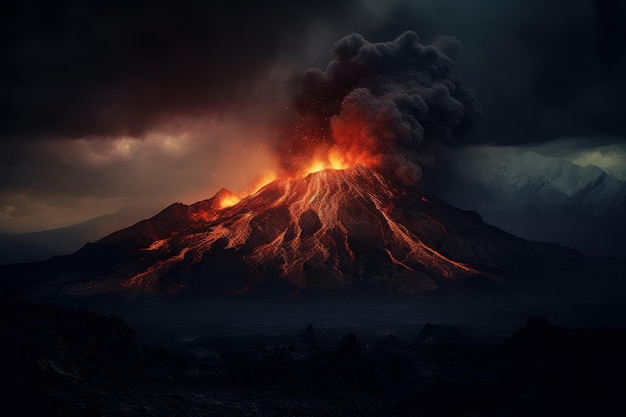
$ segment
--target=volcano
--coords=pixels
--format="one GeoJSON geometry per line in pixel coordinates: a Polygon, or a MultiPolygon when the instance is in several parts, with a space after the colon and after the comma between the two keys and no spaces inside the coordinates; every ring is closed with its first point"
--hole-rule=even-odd
{"type": "Polygon", "coordinates": [[[557,245],[526,241],[484,223],[477,213],[460,210],[431,195],[420,186],[401,186],[361,164],[345,169],[325,169],[298,179],[273,181],[255,193],[242,199],[224,188],[211,198],[191,205],[175,203],[154,216],[84,247],[76,253],[39,263],[14,266],[8,269],[16,285],[43,288],[73,294],[113,293],[120,294],[154,293],[167,294],[193,290],[222,291],[238,294],[278,286],[295,291],[311,288],[344,289],[362,286],[382,286],[406,293],[420,293],[444,289],[459,290],[478,282],[500,281],[508,269],[534,258],[572,258],[575,252],[557,245]]]}

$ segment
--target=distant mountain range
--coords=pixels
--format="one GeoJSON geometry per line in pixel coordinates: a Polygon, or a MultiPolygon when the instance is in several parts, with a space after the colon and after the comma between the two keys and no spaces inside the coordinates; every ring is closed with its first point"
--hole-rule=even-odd
{"type": "Polygon", "coordinates": [[[607,255],[615,257],[624,257],[625,243],[618,235],[618,231],[626,232],[626,183],[600,168],[592,165],[581,167],[563,159],[544,156],[537,153],[517,148],[476,147],[454,152],[449,163],[452,178],[446,178],[446,183],[439,195],[451,203],[465,209],[477,210],[487,222],[528,239],[558,242],[597,256],[607,255]]]}
{"type": "Polygon", "coordinates": [[[603,167],[604,172],[605,171],[615,178],[623,182],[626,182],[626,165],[619,165],[615,166],[603,167]]]}
{"type": "Polygon", "coordinates": [[[113,213],[105,214],[77,224],[55,229],[19,234],[0,234],[0,265],[5,264],[45,260],[53,256],[69,254],[79,249],[88,242],[93,242],[120,228],[138,221],[153,211],[147,208],[132,208],[124,207],[113,213]]]}

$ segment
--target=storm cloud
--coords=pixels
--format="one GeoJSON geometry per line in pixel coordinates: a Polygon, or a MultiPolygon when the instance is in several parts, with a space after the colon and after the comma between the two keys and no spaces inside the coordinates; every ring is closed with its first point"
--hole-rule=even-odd
{"type": "MultiPolygon", "coordinates": [[[[5,63],[0,69],[0,140],[4,142],[77,137],[127,135],[137,136],[171,116],[239,111],[243,105],[254,106],[260,86],[277,73],[279,64],[288,64],[290,71],[323,64],[331,41],[354,31],[375,42],[393,39],[406,30],[413,30],[428,44],[441,34],[452,35],[462,41],[465,49],[457,67],[477,93],[485,110],[484,133],[473,140],[511,144],[588,134],[624,136],[626,122],[619,115],[625,99],[626,49],[624,45],[626,6],[621,0],[511,0],[478,0],[470,2],[455,0],[378,1],[365,0],[317,1],[185,1],[149,2],[145,1],[45,2],[37,0],[11,3],[0,14],[0,38],[5,63]]],[[[274,92],[263,91],[265,99],[274,92]]]]}
{"type": "Polygon", "coordinates": [[[289,35],[319,19],[332,20],[343,15],[350,2],[258,1],[243,0],[235,2],[172,1],[158,2],[143,1],[49,2],[16,2],[3,8],[0,40],[5,62],[0,70],[0,112],[2,119],[0,134],[2,138],[72,138],[94,135],[104,136],[125,135],[137,136],[171,116],[231,112],[245,104],[283,51],[290,49],[289,35]]]}
{"type": "MultiPolygon", "coordinates": [[[[0,230],[34,230],[27,220],[34,209],[42,219],[53,205],[85,216],[101,214],[119,206],[130,198],[158,197],[163,201],[209,195],[221,187],[238,185],[222,179],[239,178],[242,171],[238,150],[258,148],[260,141],[271,147],[284,130],[271,131],[277,120],[293,122],[297,110],[306,110],[306,102],[296,106],[289,102],[290,82],[311,67],[325,68],[333,41],[355,32],[374,43],[395,39],[407,30],[417,32],[423,45],[436,44],[442,35],[450,35],[463,42],[462,54],[456,58],[456,42],[434,47],[448,57],[479,97],[485,116],[476,133],[452,144],[538,145],[562,137],[610,137],[612,142],[626,143],[626,85],[625,2],[618,0],[420,0],[224,1],[76,1],[52,2],[32,0],[5,4],[0,15],[0,44],[4,55],[0,75],[0,230]],[[175,138],[185,152],[163,149],[162,135],[175,138]],[[177,123],[192,127],[187,132],[167,127],[177,123]]],[[[344,103],[347,110],[370,100],[388,115],[411,126],[408,105],[371,88],[357,91],[344,103]]],[[[312,143],[342,127],[338,117],[345,95],[330,105],[323,131],[313,122],[300,121],[300,126],[316,126],[316,131],[299,130],[298,135],[312,143]]],[[[421,122],[424,133],[418,154],[406,151],[385,154],[401,156],[398,166],[419,156],[438,155],[437,142],[427,138],[431,127],[421,122]]],[[[82,220],[55,211],[55,218],[82,220]]],[[[453,133],[466,132],[462,121],[453,133]]],[[[428,166],[429,160],[415,162],[415,166],[428,166]]],[[[593,152],[593,142],[580,151],[593,152]]],[[[245,161],[260,159],[247,155],[245,161]]]]}

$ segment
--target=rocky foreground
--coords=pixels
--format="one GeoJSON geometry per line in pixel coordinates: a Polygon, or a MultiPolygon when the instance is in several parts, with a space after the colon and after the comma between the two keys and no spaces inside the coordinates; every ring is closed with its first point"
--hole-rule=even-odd
{"type": "Polygon", "coordinates": [[[524,327],[507,338],[498,340],[478,338],[461,329],[449,326],[427,325],[410,337],[388,336],[373,345],[364,344],[355,333],[336,340],[311,325],[289,342],[279,345],[258,345],[253,348],[214,353],[199,341],[176,353],[139,346],[131,330],[121,319],[96,315],[88,311],[36,305],[5,298],[0,305],[0,361],[3,386],[2,403],[5,410],[19,410],[22,415],[57,416],[457,416],[624,415],[623,377],[626,373],[626,329],[577,330],[557,327],[542,319],[530,319],[524,327]]]}

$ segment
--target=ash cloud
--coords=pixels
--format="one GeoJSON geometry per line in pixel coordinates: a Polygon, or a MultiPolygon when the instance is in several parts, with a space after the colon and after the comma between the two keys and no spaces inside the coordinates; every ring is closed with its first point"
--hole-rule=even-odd
{"type": "MultiPolygon", "coordinates": [[[[332,50],[334,58],[323,71],[319,69],[308,70],[298,83],[295,102],[301,117],[294,133],[288,137],[287,146],[305,153],[313,151],[315,147],[324,144],[345,158],[350,163],[361,161],[404,184],[415,184],[419,179],[422,167],[430,167],[448,142],[461,136],[482,119],[482,111],[473,91],[467,87],[455,69],[455,60],[460,52],[461,42],[451,37],[441,37],[429,45],[420,44],[417,34],[408,30],[391,42],[371,43],[358,33],[346,36],[335,43],[332,50]]],[[[295,160],[286,164],[298,164],[295,160]]]]}
{"type": "MultiPolygon", "coordinates": [[[[463,52],[454,65],[476,92],[486,115],[478,133],[456,142],[464,144],[525,145],[544,143],[560,137],[610,137],[622,145],[626,139],[626,118],[622,117],[626,101],[626,32],[626,2],[619,0],[576,0],[566,1],[524,0],[388,0],[324,0],[210,1],[189,0],[150,2],[145,0],[63,1],[28,0],[4,5],[0,18],[0,42],[4,59],[0,71],[0,218],[5,206],[40,208],[41,217],[61,218],[54,212],[47,212],[49,197],[66,207],[68,196],[83,199],[121,198],[158,192],[151,187],[156,177],[168,184],[165,204],[177,199],[179,185],[208,180],[196,190],[198,196],[209,196],[242,168],[233,155],[264,140],[268,148],[284,130],[277,129],[272,117],[294,118],[293,106],[286,101],[290,90],[283,82],[308,67],[326,67],[329,47],[339,37],[356,31],[369,40],[393,40],[401,30],[414,29],[428,44],[440,34],[450,34],[463,41],[463,52]],[[177,119],[221,120],[247,132],[238,138],[211,131],[195,132],[184,160],[167,153],[151,152],[162,145],[151,135],[177,119]],[[84,162],[91,155],[105,155],[126,139],[137,152],[107,170],[68,163],[68,152],[84,162]],[[257,124],[274,129],[270,135],[259,136],[257,124]],[[218,154],[217,148],[235,149],[230,153],[218,154]],[[173,163],[177,172],[167,173],[173,163]]],[[[283,154],[311,149],[330,135],[330,118],[340,112],[343,95],[328,107],[328,120],[318,120],[316,113],[301,114],[292,139],[283,142],[283,154]]],[[[429,141],[425,134],[419,156],[437,155],[443,141],[429,141]]],[[[437,47],[451,58],[458,53],[458,43],[444,43],[437,47]]],[[[100,202],[81,213],[104,214],[100,202]]],[[[12,231],[18,229],[15,217],[5,216],[12,231]]],[[[452,136],[460,136],[468,126],[462,121],[452,136]]],[[[423,177],[430,177],[446,168],[442,163],[423,177]]],[[[595,138],[585,149],[600,145],[595,138]]],[[[428,166],[429,160],[415,165],[428,166]]]]}

